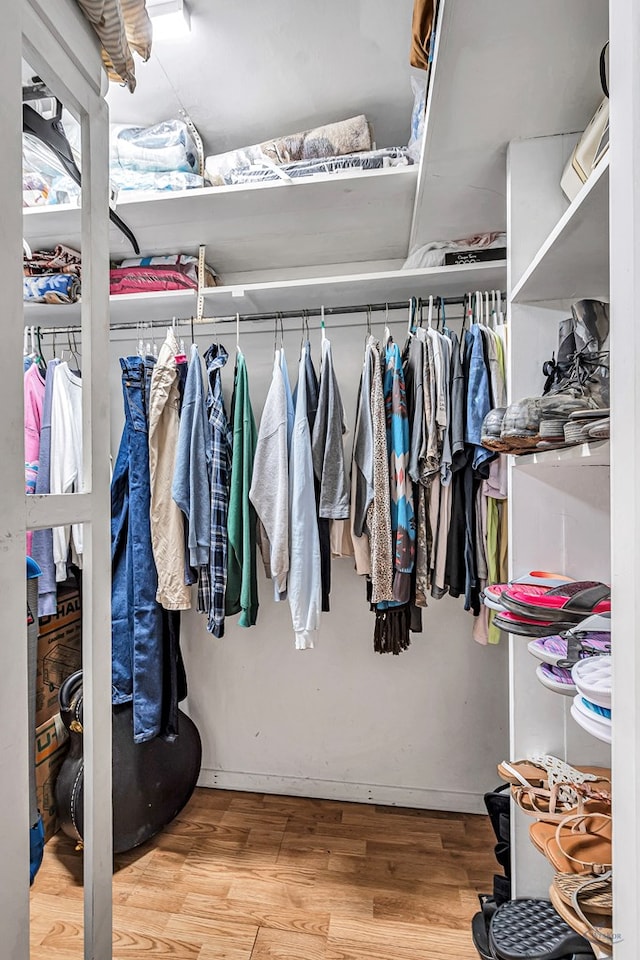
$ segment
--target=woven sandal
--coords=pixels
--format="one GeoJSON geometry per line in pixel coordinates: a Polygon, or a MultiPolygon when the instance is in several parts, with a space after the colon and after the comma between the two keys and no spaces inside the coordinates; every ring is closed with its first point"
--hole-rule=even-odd
{"type": "Polygon", "coordinates": [[[575,896],[582,909],[594,914],[611,916],[613,907],[612,884],[612,874],[610,872],[598,877],[590,877],[586,878],[572,873],[557,873],[554,878],[553,885],[561,899],[569,905],[573,906],[575,896]]]}
{"type": "Polygon", "coordinates": [[[544,831],[538,828],[547,828],[552,825],[539,822],[531,826],[530,834],[535,831],[538,849],[543,846],[545,855],[558,872],[569,873],[602,875],[611,870],[612,853],[611,834],[612,819],[610,814],[600,813],[588,813],[586,814],[571,814],[558,823],[552,836],[543,839],[544,831]]]}
{"type": "Polygon", "coordinates": [[[580,906],[576,907],[565,902],[553,884],[549,891],[550,900],[554,908],[561,918],[577,933],[589,941],[592,945],[597,957],[610,957],[611,946],[616,940],[613,933],[611,917],[584,911],[580,906]]]}

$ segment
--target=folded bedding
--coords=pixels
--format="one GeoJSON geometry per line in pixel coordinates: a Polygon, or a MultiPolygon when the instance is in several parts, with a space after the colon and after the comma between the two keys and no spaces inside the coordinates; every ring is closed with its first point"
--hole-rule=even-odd
{"type": "Polygon", "coordinates": [[[59,244],[51,251],[33,251],[30,257],[23,257],[23,272],[25,276],[39,276],[45,274],[70,274],[80,277],[81,271],[81,256],[79,252],[65,244],[59,244]]]}
{"type": "Polygon", "coordinates": [[[168,172],[198,173],[198,155],[195,143],[186,124],[179,120],[167,120],[149,127],[112,124],[110,128],[110,172],[112,176],[119,169],[143,173],[168,172]]]}
{"type": "MultiPolygon", "coordinates": [[[[187,289],[195,290],[198,286],[198,258],[188,255],[179,254],[164,256],[130,258],[112,266],[110,273],[110,294],[115,295],[172,291],[187,289]]],[[[205,263],[204,286],[216,286],[218,281],[214,271],[205,263]]]]}
{"type": "Polygon", "coordinates": [[[230,173],[256,166],[289,164],[297,161],[333,158],[371,150],[374,146],[368,121],[363,114],[355,117],[318,127],[299,133],[280,137],[234,151],[207,157],[205,163],[206,176],[213,185],[222,185],[231,181],[226,179],[230,173]]]}
{"type": "Polygon", "coordinates": [[[36,276],[23,276],[23,298],[25,302],[53,304],[67,304],[76,302],[80,295],[80,281],[78,277],[67,273],[53,273],[36,276]]]}
{"type": "Polygon", "coordinates": [[[506,246],[506,234],[498,232],[492,232],[452,241],[434,241],[426,243],[411,251],[407,259],[403,265],[403,269],[417,269],[441,266],[445,264],[445,258],[448,253],[469,252],[473,251],[494,249],[506,246]]]}
{"type": "Polygon", "coordinates": [[[276,166],[270,164],[260,163],[227,172],[225,179],[225,184],[234,184],[266,181],[280,179],[282,174],[294,179],[321,174],[331,174],[348,170],[372,170],[412,164],[413,162],[406,147],[398,147],[363,152],[347,156],[297,161],[276,166]]]}

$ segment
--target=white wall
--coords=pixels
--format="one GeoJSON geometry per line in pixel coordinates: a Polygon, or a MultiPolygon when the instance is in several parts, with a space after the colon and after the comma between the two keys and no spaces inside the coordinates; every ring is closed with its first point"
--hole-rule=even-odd
{"type": "MultiPolygon", "coordinates": [[[[287,603],[274,604],[270,585],[260,572],[260,606],[257,627],[244,631],[229,618],[224,639],[218,641],[206,632],[206,619],[192,611],[183,617],[183,649],[189,680],[188,711],[197,723],[203,739],[202,785],[472,811],[482,811],[482,793],[497,783],[495,764],[508,753],[507,678],[506,644],[482,649],[471,638],[472,618],[455,599],[434,600],[423,616],[424,633],[414,635],[409,650],[397,657],[376,654],[373,649],[374,618],[366,603],[364,582],[354,573],[350,559],[333,561],[332,611],[324,615],[320,640],[314,651],[295,651],[287,603]]],[[[364,326],[335,328],[341,318],[329,318],[335,363],[350,426],[353,420],[364,341],[364,326]]],[[[272,324],[247,324],[242,327],[242,348],[247,360],[255,415],[259,416],[269,384],[273,353],[272,324]]],[[[136,351],[135,341],[113,341],[112,346],[113,449],[117,448],[123,418],[117,356],[136,351]]],[[[285,339],[291,379],[295,383],[301,334],[299,323],[288,321],[285,339]]],[[[232,355],[223,380],[228,391],[232,385],[235,329],[220,324],[220,338],[232,355]]],[[[312,339],[314,359],[318,359],[320,338],[316,319],[312,339]]],[[[196,336],[202,353],[211,341],[211,333],[196,336]]],[[[403,341],[405,318],[391,327],[403,341]]],[[[375,328],[381,333],[380,313],[376,315],[375,328]]]]}
{"type": "Polygon", "coordinates": [[[207,153],[222,152],[364,113],[372,124],[378,147],[405,145],[409,137],[412,103],[411,74],[425,76],[410,67],[412,0],[325,0],[321,3],[294,3],[288,0],[189,0],[192,30],[186,39],[154,40],[152,56],[146,65],[136,58],[137,87],[134,96],[117,84],[111,84],[108,99],[113,122],[150,124],[178,115],[181,108],[187,109],[204,140],[207,153]]]}

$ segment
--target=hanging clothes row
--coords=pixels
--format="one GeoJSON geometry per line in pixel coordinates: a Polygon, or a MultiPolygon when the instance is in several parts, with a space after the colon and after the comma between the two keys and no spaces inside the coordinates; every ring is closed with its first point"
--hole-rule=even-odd
{"type": "Polygon", "coordinates": [[[360,384],[352,458],[351,532],[357,572],[368,578],[370,601],[376,616],[374,646],[377,651],[397,654],[408,647],[411,633],[421,630],[420,608],[427,607],[428,598],[464,597],[465,608],[475,614],[474,636],[479,642],[498,641],[498,632],[492,628],[479,601],[482,587],[506,574],[506,475],[503,458],[490,455],[480,444],[481,413],[506,401],[504,327],[495,296],[490,310],[489,293],[469,296],[466,317],[470,325],[460,338],[447,326],[443,311],[434,327],[432,298],[426,326],[415,322],[415,306],[411,312],[407,342],[402,353],[386,332],[383,346],[370,336],[367,341],[360,384]]]}
{"type": "MultiPolygon", "coordinates": [[[[24,355],[24,427],[25,449],[25,493],[30,494],[63,494],[80,491],[82,487],[83,465],[82,426],[82,382],[77,347],[70,334],[68,352],[73,364],[73,369],[67,360],[54,358],[47,364],[43,358],[40,335],[32,328],[25,328],[24,355]]],[[[27,532],[27,555],[36,560],[43,574],[38,578],[38,613],[40,617],[53,615],[56,611],[57,583],[67,581],[69,574],[69,563],[81,570],[83,547],[82,524],[27,532]]]]}

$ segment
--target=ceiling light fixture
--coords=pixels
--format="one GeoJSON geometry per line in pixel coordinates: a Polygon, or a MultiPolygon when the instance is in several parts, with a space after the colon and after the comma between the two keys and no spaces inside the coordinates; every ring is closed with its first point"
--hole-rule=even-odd
{"type": "Polygon", "coordinates": [[[147,1],[147,10],[153,24],[153,39],[159,41],[181,39],[189,36],[191,31],[191,24],[189,11],[183,0],[160,0],[160,2],[151,2],[147,1]]]}

